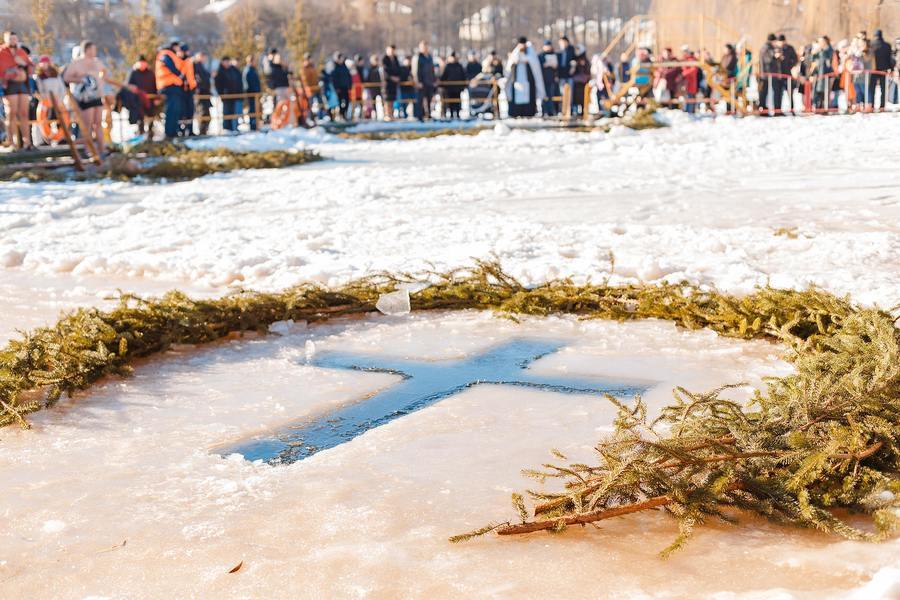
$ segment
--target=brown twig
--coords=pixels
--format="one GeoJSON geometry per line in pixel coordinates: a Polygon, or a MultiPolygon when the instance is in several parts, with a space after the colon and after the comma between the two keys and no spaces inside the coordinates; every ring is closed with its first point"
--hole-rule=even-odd
{"type": "Polygon", "coordinates": [[[761,457],[777,457],[782,455],[783,453],[771,451],[757,451],[744,453],[715,455],[707,457],[699,457],[695,459],[686,461],[684,460],[674,459],[668,462],[659,465],[660,468],[669,468],[681,466],[685,464],[700,463],[711,463],[761,457]]]}
{"type": "Polygon", "coordinates": [[[21,426],[24,429],[29,429],[32,427],[30,425],[19,412],[11,405],[4,401],[0,400],[0,406],[2,406],[5,412],[9,413],[21,426]]]}
{"type": "Polygon", "coordinates": [[[884,443],[883,441],[879,441],[865,449],[865,450],[855,453],[844,453],[831,455],[831,458],[842,459],[854,459],[860,461],[871,456],[883,447],[884,443]]]}
{"type": "MultiPolygon", "coordinates": [[[[640,502],[618,506],[556,519],[552,519],[515,524],[504,525],[496,530],[498,535],[520,535],[539,531],[556,529],[563,525],[581,525],[665,506],[674,502],[669,495],[663,495],[650,498],[640,502]]],[[[739,482],[733,482],[725,489],[726,493],[743,489],[744,485],[739,482]]]]}
{"type": "Polygon", "coordinates": [[[574,525],[585,524],[633,513],[656,508],[670,504],[673,500],[668,496],[658,496],[641,502],[622,506],[585,513],[565,518],[506,525],[497,530],[498,535],[510,535],[525,534],[543,530],[557,529],[561,523],[565,525],[574,525]]]}

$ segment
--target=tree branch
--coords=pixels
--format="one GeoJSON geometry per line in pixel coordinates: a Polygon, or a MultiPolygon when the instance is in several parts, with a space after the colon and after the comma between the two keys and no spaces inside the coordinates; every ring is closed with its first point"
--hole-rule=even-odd
{"type": "Polygon", "coordinates": [[[503,526],[497,530],[498,535],[510,535],[525,534],[543,530],[556,529],[561,521],[566,525],[585,524],[664,506],[672,502],[669,496],[658,496],[641,502],[582,514],[553,520],[535,521],[519,524],[503,526]]]}

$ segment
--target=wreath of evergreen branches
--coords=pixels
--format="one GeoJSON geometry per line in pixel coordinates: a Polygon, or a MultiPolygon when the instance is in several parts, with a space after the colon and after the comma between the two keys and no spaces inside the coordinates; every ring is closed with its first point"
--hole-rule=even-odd
{"type": "Polygon", "coordinates": [[[569,464],[564,456],[527,474],[540,480],[557,479],[563,483],[559,492],[528,491],[534,507],[529,511],[521,494],[512,494],[519,521],[494,524],[450,539],[457,542],[493,531],[505,535],[550,531],[658,508],[677,519],[681,533],[664,554],[681,547],[695,528],[712,517],[733,523],[736,509],[749,511],[781,523],[814,528],[851,539],[876,541],[892,535],[900,528],[900,330],[889,311],[866,308],[818,289],[797,291],[763,288],[742,298],[689,285],[577,285],[567,279],[532,287],[524,286],[492,262],[479,262],[473,268],[415,275],[374,275],[332,290],[308,283],[279,293],[237,292],[215,300],[196,300],[176,291],[154,300],[124,294],[113,310],[81,309],[63,316],[54,327],[38,328],[0,349],[0,424],[28,427],[27,414],[53,404],[62,395],[85,389],[105,376],[128,374],[132,361],[161,352],[175,344],[201,344],[246,331],[265,332],[270,324],[288,319],[315,321],[374,311],[378,297],[402,284],[428,280],[432,284],[411,296],[413,310],[493,309],[507,316],[565,314],[617,320],[660,318],[689,329],[707,328],[729,338],[778,340],[788,346],[794,374],[769,380],[747,405],[723,398],[724,388],[700,394],[677,388],[672,403],[651,420],[641,398],[629,404],[610,397],[619,409],[614,433],[596,445],[596,464],[569,464]]]}

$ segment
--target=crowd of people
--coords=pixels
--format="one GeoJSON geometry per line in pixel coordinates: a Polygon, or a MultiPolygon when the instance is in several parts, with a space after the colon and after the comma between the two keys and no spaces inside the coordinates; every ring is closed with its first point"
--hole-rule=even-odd
{"type": "Polygon", "coordinates": [[[841,95],[845,96],[848,107],[855,110],[870,111],[876,108],[884,108],[888,101],[897,102],[897,82],[887,86],[889,76],[895,78],[900,55],[900,38],[896,39],[892,47],[885,39],[881,30],[877,30],[870,39],[866,31],[860,31],[852,40],[842,39],[834,46],[826,34],[812,43],[802,47],[799,53],[782,35],[770,34],[760,52],[760,108],[782,114],[792,109],[795,91],[803,96],[807,109],[824,110],[836,109],[841,95]]]}
{"type": "Polygon", "coordinates": [[[346,56],[337,51],[319,63],[308,54],[292,69],[275,47],[262,56],[222,56],[213,62],[204,51],[192,52],[188,44],[174,41],[161,48],[155,57],[140,56],[123,82],[115,81],[89,40],[74,48],[70,63],[59,67],[46,55],[33,62],[28,48],[11,31],[4,34],[0,52],[0,66],[7,144],[15,148],[33,148],[32,128],[37,107],[44,105],[45,120],[77,104],[81,118],[71,126],[104,152],[103,113],[124,108],[140,134],[153,135],[153,122],[164,112],[164,134],[168,138],[209,133],[214,96],[219,98],[223,130],[235,132],[241,120],[254,131],[263,121],[262,99],[271,96],[273,106],[287,110],[287,122],[306,125],[316,120],[349,121],[360,119],[430,119],[438,106],[440,117],[459,118],[463,112],[463,92],[467,92],[468,116],[499,115],[499,91],[504,91],[508,117],[525,117],[587,114],[593,101],[602,113],[624,92],[692,112],[722,101],[731,108],[736,95],[756,87],[758,107],[763,114],[782,114],[790,110],[798,94],[807,109],[833,110],[841,93],[852,110],[869,110],[897,100],[897,69],[900,58],[900,37],[891,46],[879,30],[870,39],[865,31],[834,46],[826,35],[796,51],[784,35],[770,34],[755,61],[752,52],[727,43],[717,61],[709,50],[683,46],[679,55],[667,47],[656,57],[648,47],[621,55],[617,64],[599,52],[589,57],[584,46],[572,43],[567,36],[536,46],[522,36],[504,60],[495,51],[458,53],[449,50],[437,58],[424,40],[408,55],[389,44],[383,54],[346,56]]]}

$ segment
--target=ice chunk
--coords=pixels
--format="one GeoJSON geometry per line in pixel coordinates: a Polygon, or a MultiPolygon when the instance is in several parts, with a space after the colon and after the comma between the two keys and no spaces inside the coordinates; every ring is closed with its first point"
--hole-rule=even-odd
{"type": "Polygon", "coordinates": [[[311,340],[307,340],[305,344],[305,357],[307,362],[311,361],[314,356],[316,352],[316,347],[315,343],[311,340]]]}
{"type": "Polygon", "coordinates": [[[405,315],[411,312],[409,290],[404,288],[394,292],[381,295],[375,306],[381,313],[394,316],[405,315]]]}
{"type": "Polygon", "coordinates": [[[300,332],[306,329],[307,323],[304,319],[298,322],[291,320],[279,321],[269,326],[269,331],[281,335],[288,335],[300,332]]]}

